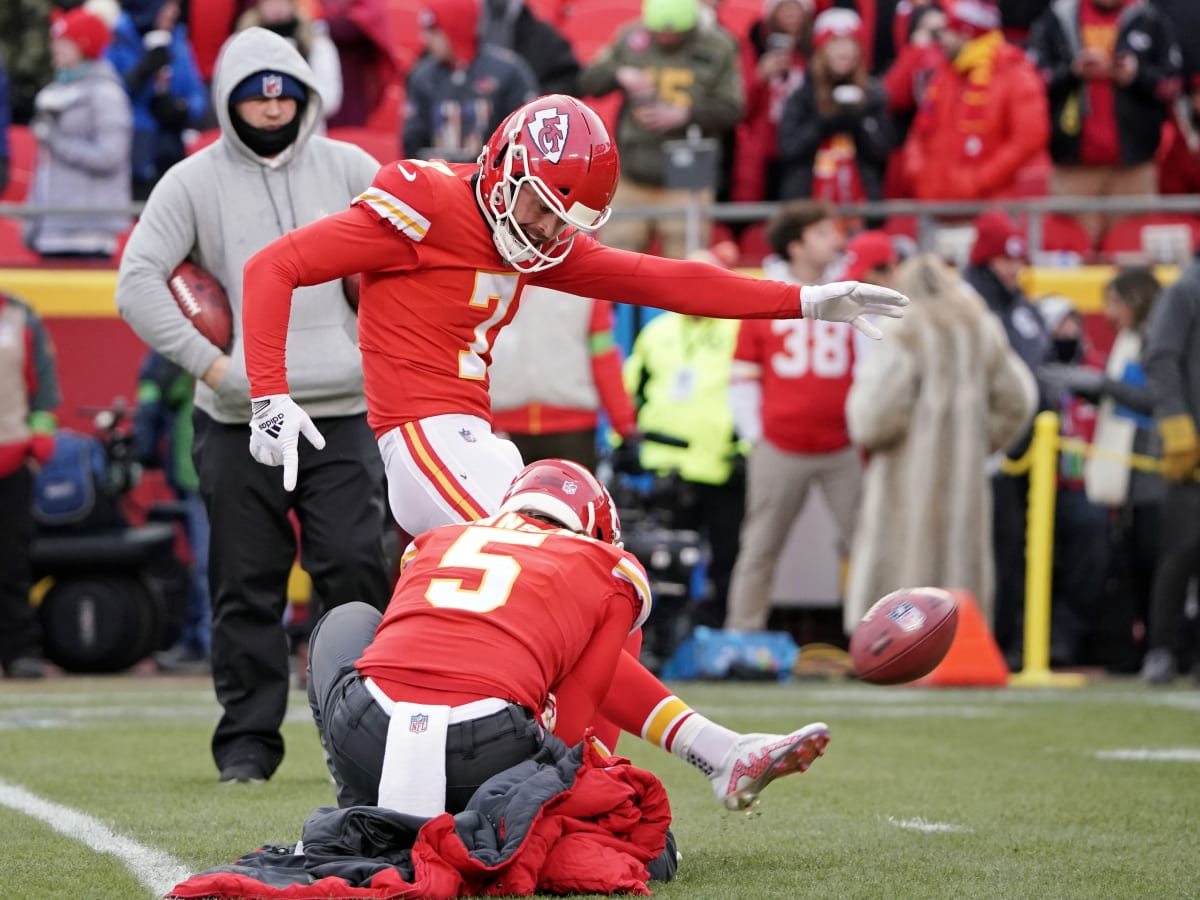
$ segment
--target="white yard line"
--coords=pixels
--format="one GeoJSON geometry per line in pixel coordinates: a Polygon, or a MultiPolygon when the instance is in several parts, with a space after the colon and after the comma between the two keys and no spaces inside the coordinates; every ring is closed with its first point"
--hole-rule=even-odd
{"type": "Polygon", "coordinates": [[[1095,752],[1094,757],[1100,760],[1142,762],[1175,762],[1200,763],[1200,748],[1194,747],[1184,747],[1182,748],[1161,748],[1157,749],[1143,748],[1115,749],[1095,752]]]}
{"type": "Polygon", "coordinates": [[[948,823],[931,822],[920,817],[905,819],[898,819],[888,815],[885,820],[890,824],[905,830],[916,831],[924,833],[970,833],[971,829],[967,827],[948,823]]]}
{"type": "Polygon", "coordinates": [[[192,874],[180,861],[162,851],[143,845],[132,839],[116,833],[100,822],[74,809],[43,799],[21,787],[0,780],[0,804],[45,823],[56,832],[86,845],[96,852],[109,854],[117,858],[137,880],[156,896],[160,897],[177,884],[192,874]]]}

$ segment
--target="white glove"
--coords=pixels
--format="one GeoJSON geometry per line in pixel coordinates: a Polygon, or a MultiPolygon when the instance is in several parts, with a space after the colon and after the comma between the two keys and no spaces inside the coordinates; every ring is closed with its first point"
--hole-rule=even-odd
{"type": "Polygon", "coordinates": [[[297,483],[299,438],[302,433],[317,450],[324,449],[325,440],[308,415],[286,394],[281,394],[252,399],[250,454],[260,463],[271,466],[283,466],[283,480],[285,491],[293,491],[297,483]]]}
{"type": "Polygon", "coordinates": [[[865,335],[876,340],[882,339],[882,332],[864,316],[868,315],[881,315],[899,319],[903,314],[902,308],[910,302],[907,297],[891,289],[853,281],[843,281],[820,286],[802,286],[800,295],[802,318],[848,322],[865,335]]]}

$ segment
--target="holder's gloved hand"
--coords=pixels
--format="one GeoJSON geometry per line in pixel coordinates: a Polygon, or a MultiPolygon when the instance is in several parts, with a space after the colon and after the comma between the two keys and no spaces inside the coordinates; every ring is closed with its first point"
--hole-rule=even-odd
{"type": "Polygon", "coordinates": [[[812,319],[848,322],[865,335],[875,340],[882,339],[882,332],[864,316],[869,315],[881,315],[899,319],[903,314],[902,308],[910,303],[907,297],[891,289],[853,281],[843,281],[824,285],[802,287],[800,294],[802,317],[812,319]]]}
{"type": "Polygon", "coordinates": [[[283,466],[283,483],[286,491],[294,490],[297,482],[299,437],[302,433],[317,451],[324,448],[325,440],[306,412],[294,402],[288,394],[278,394],[252,399],[252,417],[250,421],[250,451],[255,460],[268,466],[283,466]]]}
{"type": "Polygon", "coordinates": [[[1188,480],[1200,462],[1200,444],[1192,415],[1180,414],[1158,420],[1158,429],[1163,442],[1162,461],[1162,474],[1167,481],[1177,482],[1188,480]]]}

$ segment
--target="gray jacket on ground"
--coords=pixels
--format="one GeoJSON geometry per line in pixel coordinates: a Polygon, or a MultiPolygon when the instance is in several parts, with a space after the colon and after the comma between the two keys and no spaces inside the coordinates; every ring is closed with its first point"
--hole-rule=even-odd
{"type": "Polygon", "coordinates": [[[88,64],[86,74],[71,81],[53,81],[40,90],[35,100],[34,131],[41,134],[36,167],[27,204],[38,207],[92,207],[102,211],[95,214],[38,217],[27,220],[24,235],[26,244],[40,253],[112,254],[119,236],[129,227],[130,215],[111,212],[131,205],[131,166],[132,112],[126,90],[112,66],[104,59],[88,64]]]}
{"type": "Polygon", "coordinates": [[[1154,305],[1150,315],[1142,357],[1149,390],[1153,399],[1155,419],[1161,419],[1182,414],[1191,415],[1200,431],[1200,255],[1181,274],[1178,280],[1166,289],[1154,305]]]}
{"type": "MultiPolygon", "coordinates": [[[[223,134],[217,141],[172,167],[154,188],[121,260],[116,297],[119,312],[147,344],[197,377],[195,406],[217,420],[229,424],[249,422],[250,407],[241,331],[243,268],[248,259],[272,240],[296,228],[343,209],[372,182],[380,163],[356,146],[314,134],[323,113],[312,70],[289,41],[261,28],[250,28],[231,37],[220,52],[213,83],[214,106],[223,134]],[[228,100],[234,88],[249,75],[266,69],[294,76],[309,88],[309,96],[296,142],[270,160],[254,154],[233,130],[228,100]],[[221,353],[192,327],[174,302],[166,284],[171,271],[186,258],[211,273],[224,285],[234,314],[230,369],[215,392],[199,380],[221,353]]],[[[292,397],[315,418],[352,415],[365,411],[356,317],[347,303],[340,281],[297,289],[294,296],[287,347],[287,365],[292,397]]]]}

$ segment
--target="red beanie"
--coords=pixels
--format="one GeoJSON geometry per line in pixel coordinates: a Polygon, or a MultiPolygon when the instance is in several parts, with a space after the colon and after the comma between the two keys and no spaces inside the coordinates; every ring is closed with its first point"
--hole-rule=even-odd
{"type": "Polygon", "coordinates": [[[970,253],[969,261],[970,265],[982,265],[1002,256],[1028,261],[1028,250],[1026,240],[1022,232],[1005,212],[998,210],[993,210],[980,214],[975,221],[976,237],[970,253]]]}
{"type": "Polygon", "coordinates": [[[864,46],[866,39],[865,29],[861,18],[853,10],[837,7],[826,10],[818,15],[813,25],[813,50],[819,49],[830,40],[840,37],[848,37],[856,41],[860,46],[864,46]]]}
{"type": "Polygon", "coordinates": [[[1001,28],[1001,17],[999,9],[992,0],[951,0],[944,6],[947,17],[947,27],[972,39],[1001,28]]]}
{"type": "Polygon", "coordinates": [[[879,230],[865,230],[855,235],[849,242],[846,248],[845,267],[843,278],[847,280],[860,281],[873,269],[896,264],[899,258],[889,235],[879,230]]]}
{"type": "Polygon", "coordinates": [[[107,47],[111,37],[111,29],[102,19],[80,6],[65,13],[56,11],[52,13],[50,35],[52,39],[66,39],[76,44],[84,57],[90,60],[98,59],[107,47]]]}

